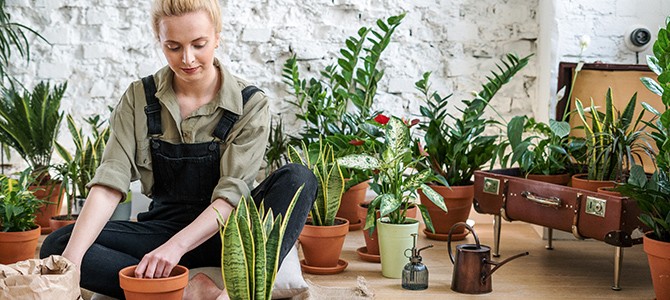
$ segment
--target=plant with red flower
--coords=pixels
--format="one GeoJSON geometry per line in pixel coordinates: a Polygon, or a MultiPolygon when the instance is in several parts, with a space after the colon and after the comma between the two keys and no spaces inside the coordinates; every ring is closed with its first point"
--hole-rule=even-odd
{"type": "Polygon", "coordinates": [[[378,115],[374,117],[374,121],[382,125],[386,125],[389,122],[390,118],[382,114],[378,114],[378,115]]]}

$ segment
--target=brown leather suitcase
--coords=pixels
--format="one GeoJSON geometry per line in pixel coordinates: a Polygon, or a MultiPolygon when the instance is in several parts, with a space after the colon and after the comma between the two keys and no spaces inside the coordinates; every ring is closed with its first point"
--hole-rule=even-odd
{"type": "Polygon", "coordinates": [[[520,173],[517,168],[475,172],[474,195],[474,207],[477,212],[495,215],[493,256],[499,256],[500,227],[502,217],[508,221],[523,221],[549,228],[547,249],[552,249],[551,229],[555,229],[570,232],[578,239],[590,238],[605,242],[616,247],[615,256],[614,284],[612,288],[616,290],[620,289],[619,284],[620,267],[622,262],[623,247],[630,247],[641,242],[644,225],[638,220],[639,210],[634,200],[624,197],[613,196],[565,186],[531,180],[519,177],[520,173]]]}

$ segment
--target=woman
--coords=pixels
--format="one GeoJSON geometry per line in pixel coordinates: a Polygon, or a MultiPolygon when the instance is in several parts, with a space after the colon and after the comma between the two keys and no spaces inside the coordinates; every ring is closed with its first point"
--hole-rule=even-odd
{"type": "Polygon", "coordinates": [[[174,265],[181,264],[187,267],[220,266],[221,245],[215,209],[227,218],[242,197],[251,195],[258,204],[261,200],[276,213],[284,213],[293,195],[301,185],[305,185],[288,226],[282,246],[280,262],[296,241],[316,195],[316,180],[309,169],[296,165],[288,165],[275,172],[252,191],[251,186],[262,161],[269,130],[268,100],[264,94],[228,72],[214,56],[221,29],[221,13],[217,0],[155,0],[152,11],[153,29],[168,64],[152,76],[132,83],[115,108],[110,119],[111,133],[101,164],[89,185],[90,193],[75,225],[58,230],[47,237],[41,249],[40,257],[61,254],[79,267],[81,272],[81,286],[95,292],[123,299],[117,272],[124,267],[137,264],[136,277],[167,277],[174,265]],[[141,180],[143,192],[153,199],[148,212],[138,214],[138,222],[108,220],[117,204],[124,198],[131,180],[141,180]]]}

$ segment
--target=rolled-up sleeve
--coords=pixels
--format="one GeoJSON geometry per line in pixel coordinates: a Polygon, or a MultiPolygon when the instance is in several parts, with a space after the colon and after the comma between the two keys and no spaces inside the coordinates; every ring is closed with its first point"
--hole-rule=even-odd
{"type": "Polygon", "coordinates": [[[88,188],[97,185],[102,185],[121,192],[124,198],[129,189],[130,181],[139,177],[137,169],[134,162],[136,145],[134,135],[134,103],[131,101],[133,90],[131,86],[124,94],[112,113],[110,120],[110,136],[103,153],[100,166],[97,169],[94,177],[87,185],[88,188]]]}
{"type": "Polygon", "coordinates": [[[242,196],[249,197],[256,176],[263,160],[269,133],[269,113],[267,97],[261,92],[257,92],[245,106],[243,116],[237,121],[225,143],[220,164],[220,178],[213,192],[212,201],[220,198],[225,200],[233,206],[237,206],[242,196]]]}

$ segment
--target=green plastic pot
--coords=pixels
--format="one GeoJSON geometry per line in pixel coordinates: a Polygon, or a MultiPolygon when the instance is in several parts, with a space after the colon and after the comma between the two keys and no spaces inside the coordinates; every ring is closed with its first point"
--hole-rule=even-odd
{"type": "Polygon", "coordinates": [[[380,255],[382,267],[382,276],[390,278],[401,278],[403,268],[410,261],[405,255],[405,249],[411,249],[413,245],[413,239],[412,234],[418,234],[419,220],[407,218],[407,223],[403,224],[390,224],[387,217],[377,220],[377,228],[379,237],[380,255]]]}

